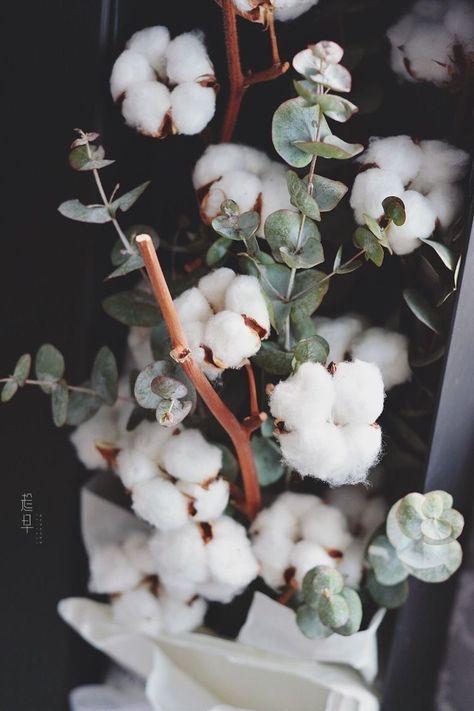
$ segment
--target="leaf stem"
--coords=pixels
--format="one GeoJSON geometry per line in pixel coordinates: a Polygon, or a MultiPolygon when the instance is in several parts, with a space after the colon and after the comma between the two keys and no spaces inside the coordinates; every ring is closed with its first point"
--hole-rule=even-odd
{"type": "MultiPolygon", "coordinates": [[[[93,389],[81,386],[74,386],[66,383],[66,386],[68,390],[93,396],[102,399],[99,393],[93,389]]],[[[24,385],[43,386],[47,386],[51,387],[55,385],[54,381],[41,380],[35,379],[28,379],[24,381],[24,385]]],[[[0,383],[17,382],[13,376],[2,378],[0,378],[0,383]]],[[[122,396],[117,396],[117,399],[136,404],[133,399],[122,396]]]]}

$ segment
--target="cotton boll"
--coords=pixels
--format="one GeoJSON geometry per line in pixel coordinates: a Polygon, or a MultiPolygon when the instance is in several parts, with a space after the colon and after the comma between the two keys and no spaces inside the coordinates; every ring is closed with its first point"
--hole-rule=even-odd
{"type": "Polygon", "coordinates": [[[290,21],[298,17],[308,11],[314,5],[318,4],[319,0],[272,0],[272,4],[274,8],[275,19],[282,21],[290,21]]]}
{"type": "Polygon", "coordinates": [[[133,365],[140,370],[144,369],[149,364],[154,360],[150,344],[150,328],[138,327],[131,327],[129,331],[127,344],[133,360],[133,365]]]}
{"type": "Polygon", "coordinates": [[[425,197],[415,190],[408,190],[402,195],[402,199],[405,206],[406,219],[403,225],[398,226],[392,223],[388,230],[388,239],[393,250],[396,254],[401,255],[410,253],[416,249],[421,244],[420,240],[429,237],[434,231],[436,224],[436,214],[430,202],[425,197]]]}
{"type": "Polygon", "coordinates": [[[420,170],[412,186],[412,188],[426,194],[434,188],[441,184],[451,183],[461,180],[465,175],[470,159],[468,153],[443,141],[437,140],[424,140],[419,144],[423,154],[423,158],[420,170]]]}
{"type": "Polygon", "coordinates": [[[302,538],[317,544],[327,550],[333,550],[344,552],[351,542],[352,538],[348,530],[346,518],[342,512],[335,508],[326,504],[317,502],[305,515],[301,523],[301,528],[302,538]]]}
{"type": "Polygon", "coordinates": [[[132,507],[137,515],[160,530],[164,531],[179,528],[187,522],[188,516],[188,505],[186,499],[172,483],[164,479],[156,478],[152,480],[135,486],[132,493],[132,507]]]}
{"type": "Polygon", "coordinates": [[[354,211],[356,222],[360,224],[364,224],[364,213],[369,215],[375,219],[379,219],[383,214],[382,202],[386,197],[391,196],[402,197],[404,192],[403,183],[399,176],[395,173],[391,171],[375,168],[371,168],[357,175],[354,183],[350,200],[350,204],[354,211]]]}
{"type": "Polygon", "coordinates": [[[398,48],[402,47],[410,36],[416,24],[415,17],[411,14],[406,14],[399,21],[387,30],[387,36],[393,48],[398,48]]]}
{"type": "Polygon", "coordinates": [[[242,166],[245,170],[256,175],[260,175],[270,168],[273,165],[275,165],[265,153],[252,147],[246,146],[240,146],[243,161],[242,166]]]}
{"type": "Polygon", "coordinates": [[[171,438],[164,446],[162,458],[163,464],[167,472],[176,479],[193,483],[202,484],[216,477],[222,466],[222,450],[218,447],[207,442],[201,433],[195,429],[186,429],[179,434],[171,438]]]}
{"type": "Polygon", "coordinates": [[[208,273],[199,280],[198,287],[205,297],[215,312],[222,310],[224,308],[225,296],[227,289],[235,278],[236,274],[233,270],[226,267],[222,267],[208,273]]]}
{"type": "Polygon", "coordinates": [[[107,469],[108,465],[96,447],[96,442],[115,442],[118,436],[118,431],[112,409],[104,406],[90,419],[78,426],[70,437],[70,439],[75,448],[77,456],[85,467],[89,469],[107,469]]]}
{"type": "Polygon", "coordinates": [[[281,587],[285,583],[284,574],[286,570],[290,567],[290,558],[293,547],[293,541],[278,530],[270,529],[265,529],[253,538],[253,552],[260,565],[260,575],[268,586],[275,588],[281,587]]]}
{"type": "Polygon", "coordinates": [[[174,304],[180,319],[183,323],[198,321],[205,322],[212,316],[212,311],[205,297],[197,287],[193,287],[183,292],[181,295],[174,299],[174,304]]]}
{"type": "Polygon", "coordinates": [[[321,423],[314,429],[290,432],[280,436],[280,444],[283,457],[287,464],[304,476],[314,477],[333,485],[339,485],[346,483],[351,466],[347,459],[347,449],[345,441],[339,427],[332,424],[321,423]]]}
{"type": "Polygon", "coordinates": [[[127,50],[131,50],[145,57],[148,63],[157,73],[161,79],[166,79],[166,62],[165,53],[170,40],[169,32],[167,28],[163,26],[156,26],[143,29],[133,34],[126,44],[127,50]]]}
{"type": "Polygon", "coordinates": [[[259,350],[261,341],[256,332],[247,326],[241,315],[225,310],[213,316],[207,323],[204,336],[206,345],[212,352],[214,362],[220,367],[238,368],[242,366],[243,361],[253,355],[259,350]]]}
{"type": "Polygon", "coordinates": [[[128,126],[136,129],[142,133],[152,136],[160,136],[166,116],[171,106],[170,94],[168,89],[161,83],[154,81],[141,81],[133,84],[127,89],[122,105],[122,114],[128,126]]]}
{"type": "Polygon", "coordinates": [[[407,81],[413,83],[417,80],[408,72],[403,51],[396,47],[392,47],[390,54],[390,66],[393,72],[407,81]]]}
{"type": "Polygon", "coordinates": [[[149,548],[149,536],[142,532],[136,531],[130,535],[124,542],[122,546],[123,551],[134,567],[141,571],[148,576],[156,573],[156,566],[149,548]]]}
{"type": "Polygon", "coordinates": [[[270,397],[270,409],[273,416],[279,420],[283,421],[288,430],[305,426],[315,426],[329,419],[334,402],[334,390],[332,378],[326,369],[319,363],[305,362],[300,366],[296,372],[285,381],[281,381],[274,389],[270,397]]]}
{"type": "Polygon", "coordinates": [[[360,334],[365,326],[366,322],[363,317],[355,314],[347,314],[335,319],[331,319],[323,317],[317,317],[313,319],[318,335],[325,339],[330,346],[327,362],[339,362],[344,360],[354,338],[360,334]]]}
{"type": "Polygon", "coordinates": [[[385,390],[388,390],[396,385],[403,383],[411,378],[411,371],[408,358],[408,339],[405,335],[376,327],[367,329],[352,342],[351,351],[353,357],[376,365],[381,372],[385,390]]]}
{"type": "Polygon", "coordinates": [[[203,35],[198,32],[188,32],[180,35],[171,41],[166,50],[166,69],[169,81],[173,84],[180,84],[186,82],[193,81],[199,78],[214,75],[214,69],[212,64],[209,59],[203,40],[203,35]]]}
{"type": "Polygon", "coordinates": [[[364,425],[350,425],[340,428],[346,440],[350,464],[350,468],[348,472],[348,481],[355,483],[361,482],[366,480],[368,472],[377,462],[380,456],[382,441],[382,434],[379,425],[364,425]]]}
{"type": "Polygon", "coordinates": [[[125,50],[117,59],[114,64],[110,79],[110,87],[112,96],[115,102],[133,85],[138,82],[153,82],[155,79],[155,75],[146,58],[139,53],[129,50],[125,50]]]}
{"type": "Polygon", "coordinates": [[[202,86],[198,83],[190,81],[180,84],[174,88],[171,94],[171,107],[173,123],[180,134],[189,135],[193,135],[199,133],[206,127],[213,117],[215,112],[216,96],[214,89],[210,87],[206,87],[202,86]]]}
{"type": "Polygon", "coordinates": [[[162,612],[163,626],[163,631],[168,634],[178,634],[191,631],[202,625],[207,607],[205,601],[201,598],[196,598],[188,602],[183,602],[172,597],[165,593],[160,595],[160,603],[162,612]]]}
{"type": "Polygon", "coordinates": [[[335,567],[336,560],[330,557],[324,549],[319,545],[306,540],[302,540],[295,544],[292,549],[290,557],[290,566],[295,568],[294,578],[300,588],[307,572],[317,566],[322,565],[331,567],[335,567]]]}
{"type": "Polygon", "coordinates": [[[206,149],[201,157],[196,164],[193,173],[193,184],[196,191],[203,187],[209,185],[223,176],[230,171],[244,169],[244,159],[243,146],[229,143],[222,143],[224,144],[211,145],[206,149]]]}
{"type": "Polygon", "coordinates": [[[273,531],[290,539],[296,539],[298,532],[298,514],[296,514],[287,506],[285,501],[281,501],[282,495],[274,502],[270,508],[261,510],[253,522],[250,530],[253,535],[257,535],[263,532],[273,531]]]}
{"type": "Polygon", "coordinates": [[[253,10],[258,4],[258,0],[255,3],[255,0],[232,0],[235,7],[239,12],[249,12],[253,10]]]}
{"type": "Polygon", "coordinates": [[[423,154],[421,148],[408,136],[404,135],[382,138],[372,137],[369,141],[369,145],[361,159],[364,164],[376,163],[379,168],[390,171],[397,174],[404,185],[414,179],[420,168],[423,154]]]}
{"type": "Polygon", "coordinates": [[[343,512],[348,522],[351,532],[359,538],[366,540],[385,520],[387,509],[387,504],[380,496],[369,496],[366,487],[361,485],[359,486],[350,485],[331,490],[327,493],[326,500],[334,507],[336,507],[343,512]]]}
{"type": "Polygon", "coordinates": [[[222,373],[223,370],[205,361],[206,354],[202,346],[204,339],[205,324],[199,321],[182,323],[184,330],[193,359],[210,380],[216,380],[222,373]]]}
{"type": "Polygon", "coordinates": [[[412,12],[419,17],[435,21],[441,19],[446,9],[446,4],[445,0],[419,0],[413,5],[412,12]]]}
{"type": "Polygon", "coordinates": [[[416,78],[440,85],[451,81],[452,63],[450,59],[453,37],[442,25],[430,22],[419,22],[415,27],[410,36],[404,44],[404,54],[410,65],[410,71],[416,78]]]}
{"type": "Polygon", "coordinates": [[[152,422],[144,420],[133,430],[132,434],[131,443],[134,449],[155,462],[160,464],[161,458],[161,451],[166,441],[173,436],[173,429],[161,426],[156,422],[152,422]]]}
{"type": "MultiPolygon", "coordinates": [[[[232,311],[255,322],[265,333],[258,332],[261,338],[267,337],[270,331],[270,321],[267,306],[258,280],[255,276],[240,275],[235,277],[227,289],[225,296],[225,309],[232,311]]],[[[252,328],[252,324],[248,325],[252,328]]]]}
{"type": "Polygon", "coordinates": [[[188,522],[181,528],[157,533],[150,539],[150,549],[155,561],[159,577],[165,581],[166,588],[170,590],[169,585],[175,582],[177,587],[181,583],[203,583],[207,578],[206,548],[198,527],[193,523],[188,522]]]}
{"type": "Polygon", "coordinates": [[[453,2],[448,8],[444,17],[444,24],[447,30],[455,37],[458,42],[467,45],[467,48],[472,50],[474,41],[474,8],[470,2],[453,2]]]}
{"type": "Polygon", "coordinates": [[[194,513],[190,514],[194,520],[206,522],[211,521],[220,517],[228,504],[229,496],[229,484],[225,479],[217,478],[208,485],[202,486],[188,482],[178,481],[177,488],[187,497],[189,497],[194,513]]]}
{"type": "Polygon", "coordinates": [[[235,586],[227,584],[211,581],[210,581],[197,585],[197,593],[207,600],[218,602],[225,604],[231,602],[240,591],[235,586]]]}
{"type": "Polygon", "coordinates": [[[268,170],[262,174],[261,178],[262,188],[261,220],[259,229],[257,233],[259,236],[263,236],[263,230],[264,224],[269,215],[277,210],[284,209],[295,210],[291,203],[287,184],[286,173],[286,168],[278,163],[272,163],[268,170]]]}
{"type": "Polygon", "coordinates": [[[130,629],[147,635],[153,637],[157,637],[163,630],[163,616],[159,600],[148,590],[144,588],[129,591],[112,600],[112,614],[115,621],[120,624],[130,629]]]}
{"type": "Polygon", "coordinates": [[[440,184],[432,189],[426,196],[432,207],[440,224],[442,229],[447,229],[461,213],[464,200],[464,194],[462,189],[459,185],[445,184],[440,184]]]}
{"type": "Polygon", "coordinates": [[[212,525],[213,537],[206,547],[209,570],[213,579],[217,582],[235,586],[240,589],[246,587],[258,574],[258,564],[252,552],[251,546],[245,530],[242,526],[229,517],[223,516],[212,525]]]}
{"type": "Polygon", "coordinates": [[[112,545],[107,545],[96,548],[90,557],[90,572],[89,591],[97,593],[104,593],[113,594],[129,590],[135,587],[140,582],[143,577],[142,573],[132,564],[125,554],[118,546],[112,545]]]}
{"type": "Polygon", "coordinates": [[[334,421],[339,425],[352,424],[371,424],[375,422],[383,410],[384,394],[384,386],[380,371],[376,365],[359,360],[351,362],[344,362],[339,364],[333,378],[335,393],[335,402],[333,412],[334,421]]]}
{"type": "Polygon", "coordinates": [[[116,459],[117,465],[116,471],[126,489],[130,491],[134,489],[137,485],[148,481],[156,477],[159,473],[155,462],[137,449],[124,449],[120,451],[116,459]]]}
{"type": "Polygon", "coordinates": [[[365,553],[365,544],[358,540],[353,540],[349,547],[348,547],[339,563],[338,562],[337,568],[344,577],[345,585],[356,589],[358,588],[362,577],[363,568],[365,553]]]}
{"type": "Polygon", "coordinates": [[[219,214],[221,210],[221,204],[226,200],[230,199],[236,202],[242,213],[254,209],[262,189],[261,180],[256,176],[248,172],[241,170],[233,170],[228,172],[219,180],[212,185],[204,202],[204,212],[207,217],[211,218],[219,214]]]}
{"type": "Polygon", "coordinates": [[[272,509],[278,510],[279,507],[285,507],[291,514],[299,519],[303,518],[312,508],[321,502],[320,498],[312,494],[304,494],[287,491],[280,495],[272,506],[272,509]]]}

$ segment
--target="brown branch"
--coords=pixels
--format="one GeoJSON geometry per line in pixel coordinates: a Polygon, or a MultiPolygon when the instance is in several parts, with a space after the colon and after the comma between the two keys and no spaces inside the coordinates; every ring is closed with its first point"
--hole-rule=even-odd
{"type": "Polygon", "coordinates": [[[170,336],[172,349],[171,355],[182,367],[210,411],[228,434],[235,448],[242,475],[246,501],[246,512],[250,519],[254,518],[261,505],[261,497],[257,474],[250,444],[250,435],[246,427],[241,424],[221,399],[197,364],[193,360],[182,325],[177,313],[157,255],[150,236],[144,234],[137,236],[136,241],[143,259],[154,293],[159,305],[170,336]]]}
{"type": "Polygon", "coordinates": [[[247,373],[249,388],[250,412],[251,415],[259,415],[260,411],[258,403],[258,399],[256,389],[256,384],[255,377],[252,365],[249,361],[245,364],[245,368],[247,373]]]}

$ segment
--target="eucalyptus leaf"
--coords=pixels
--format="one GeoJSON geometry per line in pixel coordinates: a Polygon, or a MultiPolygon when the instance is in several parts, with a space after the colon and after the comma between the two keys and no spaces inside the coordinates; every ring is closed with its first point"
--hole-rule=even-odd
{"type": "Polygon", "coordinates": [[[287,176],[287,182],[291,204],[306,216],[315,220],[320,220],[320,211],[316,200],[308,192],[307,187],[294,171],[288,171],[287,176]]]}
{"type": "Polygon", "coordinates": [[[291,325],[293,334],[296,340],[300,341],[304,339],[309,339],[318,334],[314,320],[309,316],[299,310],[291,313],[291,325]]]}
{"type": "Polygon", "coordinates": [[[102,301],[104,309],[107,314],[121,323],[128,326],[136,326],[151,327],[156,325],[161,322],[161,315],[157,306],[154,296],[148,292],[137,288],[127,291],[117,293],[107,297],[102,301]]]}
{"type": "Polygon", "coordinates": [[[398,196],[387,196],[382,202],[385,216],[392,221],[396,226],[400,226],[405,223],[406,217],[405,207],[403,202],[398,196]]]}
{"type": "Polygon", "coordinates": [[[300,364],[308,361],[321,363],[324,365],[327,360],[329,352],[329,345],[325,339],[317,335],[315,335],[301,340],[293,347],[294,358],[297,364],[300,364]]]}
{"type": "Polygon", "coordinates": [[[331,134],[321,141],[293,141],[293,145],[301,151],[310,155],[330,159],[335,159],[344,160],[354,157],[363,151],[364,147],[360,144],[350,144],[331,134]]]}
{"type": "Polygon", "coordinates": [[[59,206],[58,210],[63,216],[76,221],[99,224],[103,224],[112,220],[112,217],[108,209],[103,205],[99,205],[95,204],[91,205],[85,205],[77,199],[73,199],[64,202],[59,206]]]}
{"type": "Polygon", "coordinates": [[[165,375],[158,375],[152,380],[150,385],[152,392],[164,399],[181,399],[187,395],[187,387],[180,381],[165,375]]]}
{"type": "Polygon", "coordinates": [[[169,400],[163,399],[158,405],[156,412],[156,418],[160,425],[166,427],[173,427],[177,425],[185,419],[192,409],[192,405],[191,401],[169,400]]]}
{"type": "Polygon", "coordinates": [[[282,259],[286,265],[293,269],[309,269],[321,263],[324,259],[324,255],[321,243],[320,237],[310,236],[299,249],[290,248],[287,246],[281,246],[279,250],[282,259]]]}
{"type": "MultiPolygon", "coordinates": [[[[337,181],[318,175],[314,175],[312,179],[313,189],[312,194],[318,205],[321,212],[326,212],[331,211],[336,207],[347,192],[348,188],[344,183],[337,181]]],[[[302,180],[305,185],[308,183],[308,175],[302,180]]]]}
{"type": "Polygon", "coordinates": [[[260,349],[252,358],[252,362],[267,372],[273,375],[287,376],[291,373],[292,365],[293,355],[279,348],[277,344],[271,341],[262,341],[260,349]]]}
{"type": "Polygon", "coordinates": [[[335,594],[328,596],[322,595],[318,605],[318,611],[322,623],[332,629],[341,627],[346,624],[349,618],[349,608],[347,602],[341,594],[335,594]]]}
{"type": "MultiPolygon", "coordinates": [[[[66,424],[73,426],[77,426],[88,420],[96,414],[102,406],[103,402],[98,396],[72,390],[69,394],[68,408],[67,415],[66,424]]],[[[81,385],[85,388],[90,388],[92,385],[87,381],[81,385]]]]}
{"type": "Polygon", "coordinates": [[[439,315],[423,295],[413,288],[407,288],[403,290],[403,297],[409,308],[417,318],[421,322],[433,331],[439,335],[442,330],[439,315]]]}
{"type": "Polygon", "coordinates": [[[110,205],[110,209],[113,214],[116,214],[119,209],[123,212],[127,211],[131,208],[144,192],[150,184],[150,181],[147,181],[114,200],[110,205]]]}
{"type": "Polygon", "coordinates": [[[16,363],[15,368],[13,373],[13,377],[18,386],[23,387],[30,373],[31,369],[32,359],[30,354],[26,353],[21,356],[16,363]]]}
{"type": "Polygon", "coordinates": [[[107,279],[110,279],[120,277],[132,272],[140,269],[144,267],[144,263],[142,258],[140,254],[132,254],[126,258],[112,273],[108,275],[107,279]]]}
{"type": "Polygon", "coordinates": [[[380,606],[389,609],[394,609],[400,607],[406,600],[408,596],[408,582],[406,579],[395,585],[389,586],[382,585],[377,579],[372,571],[368,571],[365,582],[366,587],[373,600],[380,606]]]}
{"type": "Polygon", "coordinates": [[[118,391],[118,370],[115,356],[106,345],[99,350],[94,361],[91,377],[91,383],[92,387],[107,405],[113,405],[117,399],[118,391]]]}
{"type": "Polygon", "coordinates": [[[213,266],[220,262],[227,254],[232,243],[232,239],[225,237],[221,237],[216,240],[212,244],[207,251],[205,259],[208,266],[213,266]]]}
{"type": "Polygon", "coordinates": [[[287,101],[280,105],[273,116],[272,129],[272,140],[278,154],[291,166],[301,168],[311,163],[312,156],[295,145],[298,141],[303,143],[313,141],[317,133],[316,127],[319,116],[319,111],[313,107],[308,107],[303,98],[296,98],[287,101]]]}
{"type": "Polygon", "coordinates": [[[314,101],[319,105],[323,113],[330,119],[340,122],[347,122],[358,110],[357,106],[344,98],[336,95],[327,93],[328,94],[317,94],[314,101]]]}
{"type": "Polygon", "coordinates": [[[327,292],[329,285],[329,281],[324,273],[314,270],[308,270],[296,274],[295,283],[291,304],[291,318],[296,319],[300,318],[304,315],[309,316],[318,308],[327,292]]]}
{"type": "Polygon", "coordinates": [[[228,240],[239,241],[242,239],[238,224],[238,216],[218,215],[211,220],[212,227],[216,233],[228,240]]]}
{"type": "Polygon", "coordinates": [[[322,639],[332,635],[332,630],[323,624],[320,619],[317,611],[308,605],[302,605],[297,609],[296,616],[296,622],[302,633],[310,639],[322,639]]]}
{"type": "Polygon", "coordinates": [[[429,239],[422,239],[422,242],[432,248],[438,255],[444,264],[449,270],[454,271],[457,263],[458,255],[450,249],[445,245],[439,242],[429,239]]]}
{"type": "Polygon", "coordinates": [[[167,359],[171,350],[171,344],[167,328],[165,322],[163,321],[151,329],[150,334],[150,346],[155,361],[167,359]]]}
{"type": "Polygon", "coordinates": [[[342,590],[341,594],[347,604],[349,612],[348,620],[343,626],[339,627],[335,630],[336,633],[345,636],[349,636],[359,631],[361,625],[363,612],[361,600],[358,593],[351,588],[346,587],[342,590]]]}
{"type": "Polygon", "coordinates": [[[282,462],[282,456],[279,447],[270,439],[259,436],[254,436],[251,441],[251,446],[257,472],[259,482],[261,486],[268,486],[281,479],[285,472],[285,467],[282,462]]]}
{"type": "Polygon", "coordinates": [[[69,394],[68,387],[64,381],[59,381],[53,388],[51,396],[51,403],[53,422],[57,427],[61,427],[66,423],[67,419],[69,394]]]}
{"type": "Polygon", "coordinates": [[[354,245],[364,250],[365,258],[373,262],[376,266],[380,267],[382,265],[384,257],[384,252],[382,246],[378,240],[367,227],[361,226],[356,229],[353,239],[354,245]]]}
{"type": "Polygon", "coordinates": [[[169,365],[167,361],[163,360],[157,361],[146,366],[137,376],[134,386],[134,396],[138,404],[142,407],[148,409],[157,409],[160,403],[163,398],[152,389],[152,383],[157,377],[169,374],[169,365]]]}
{"type": "Polygon", "coordinates": [[[17,391],[19,386],[17,382],[13,380],[8,381],[3,385],[1,393],[1,402],[7,402],[11,400],[17,391]]]}
{"type": "MultiPolygon", "coordinates": [[[[38,381],[46,381],[53,384],[59,381],[62,377],[64,373],[65,367],[64,359],[59,350],[50,344],[43,344],[39,349],[36,355],[35,362],[35,370],[38,381]]],[[[40,385],[46,394],[51,392],[51,387],[48,385],[40,385]]]]}
{"type": "Polygon", "coordinates": [[[69,165],[74,169],[80,171],[84,171],[99,170],[114,163],[116,161],[103,158],[105,155],[104,147],[89,145],[89,148],[85,145],[81,145],[74,148],[71,151],[69,155],[69,165]]]}
{"type": "Polygon", "coordinates": [[[305,601],[310,605],[319,605],[320,598],[322,594],[337,594],[341,593],[344,587],[344,579],[340,572],[328,566],[319,565],[309,570],[305,575],[303,579],[302,590],[305,601]]]}
{"type": "Polygon", "coordinates": [[[385,535],[378,535],[371,543],[368,548],[367,553],[368,560],[373,569],[375,576],[380,584],[385,585],[395,585],[406,579],[408,572],[399,559],[395,548],[385,535]]]}

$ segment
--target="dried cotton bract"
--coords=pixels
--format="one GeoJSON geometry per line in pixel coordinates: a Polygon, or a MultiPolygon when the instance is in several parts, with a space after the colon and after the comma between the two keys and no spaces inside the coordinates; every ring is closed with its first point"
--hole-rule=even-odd
{"type": "Polygon", "coordinates": [[[376,463],[381,450],[381,431],[376,422],[383,409],[384,390],[381,374],[376,365],[358,360],[339,364],[332,375],[320,363],[304,362],[293,375],[276,386],[270,398],[270,409],[277,422],[277,431],[284,460],[303,476],[315,477],[336,486],[364,481],[370,468],[376,463]]]}
{"type": "Polygon", "coordinates": [[[197,32],[184,33],[171,41],[167,27],[157,26],[144,29],[134,34],[128,42],[126,50],[119,56],[114,65],[110,81],[111,93],[115,101],[121,101],[122,114],[127,124],[143,134],[159,138],[170,132],[191,135],[201,132],[214,116],[216,85],[213,66],[208,56],[201,33],[197,32]]]}
{"type": "Polygon", "coordinates": [[[270,2],[265,2],[262,0],[232,0],[237,11],[253,21],[266,23],[266,12],[271,11],[276,19],[280,21],[290,21],[305,13],[312,7],[318,4],[319,0],[270,0],[270,2]],[[270,10],[267,10],[267,6],[270,6],[270,10]]]}

